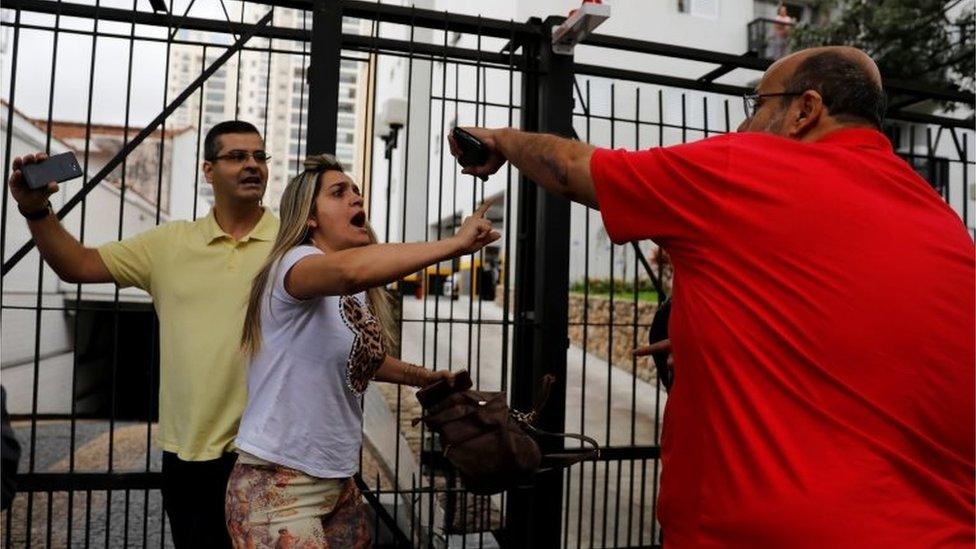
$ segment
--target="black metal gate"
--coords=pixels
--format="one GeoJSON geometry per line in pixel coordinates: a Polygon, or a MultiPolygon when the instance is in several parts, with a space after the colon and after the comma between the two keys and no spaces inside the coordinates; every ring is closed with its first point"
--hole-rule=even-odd
{"type": "MultiPolygon", "coordinates": [[[[548,372],[560,379],[540,420],[545,430],[585,432],[605,445],[600,457],[559,472],[541,473],[533,484],[491,498],[466,493],[440,455],[436,439],[409,423],[419,412],[410,390],[386,387],[368,394],[361,484],[375,514],[377,546],[480,547],[648,547],[661,539],[654,514],[659,474],[659,427],[665,397],[649,364],[627,354],[642,341],[657,302],[633,249],[610,244],[597,213],[546,194],[508,168],[483,185],[459,173],[445,148],[445,134],[455,125],[511,126],[577,137],[601,146],[643,148],[684,142],[734,130],[742,116],[738,97],[748,89],[715,81],[734,70],[763,71],[767,60],[601,35],[591,36],[579,49],[699,62],[703,76],[690,78],[585,63],[551,52],[551,32],[561,17],[517,23],[360,1],[288,0],[210,4],[213,13],[197,14],[187,2],[154,11],[135,1],[128,9],[45,0],[6,0],[3,6],[3,180],[7,180],[10,157],[35,150],[76,151],[87,173],[82,184],[68,184],[55,208],[71,232],[90,245],[122,238],[171,219],[193,219],[205,213],[208,197],[198,169],[204,129],[223,118],[246,118],[262,130],[273,158],[269,204],[307,152],[336,151],[365,189],[372,222],[385,241],[433,240],[453,231],[463,214],[488,197],[496,200],[488,215],[505,234],[498,247],[423,271],[399,283],[400,351],[404,358],[438,369],[468,367],[480,388],[508,391],[515,408],[531,408],[537,379],[548,372]],[[398,99],[407,105],[404,118],[394,116],[398,99]]],[[[160,450],[154,441],[158,368],[155,316],[146,295],[105,286],[60,283],[40,260],[6,191],[0,225],[2,254],[3,375],[24,449],[19,496],[2,521],[4,546],[168,546],[159,492],[160,450]]],[[[903,110],[911,103],[932,99],[972,106],[973,96],[888,83],[889,96],[898,98],[888,131],[898,151],[933,184],[972,230],[972,122],[903,110]]],[[[669,271],[666,257],[647,241],[638,247],[664,276],[669,271]]]]}

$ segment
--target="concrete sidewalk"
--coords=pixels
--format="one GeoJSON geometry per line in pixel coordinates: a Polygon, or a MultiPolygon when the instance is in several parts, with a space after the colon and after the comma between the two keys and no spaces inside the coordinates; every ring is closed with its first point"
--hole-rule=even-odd
{"type": "MultiPolygon", "coordinates": [[[[508,326],[507,367],[503,373],[503,344],[502,309],[491,302],[473,302],[464,297],[454,301],[442,297],[419,300],[408,297],[404,299],[403,359],[437,369],[468,369],[474,381],[482,390],[499,390],[511,377],[511,326],[508,326]]],[[[661,420],[666,399],[665,393],[577,347],[571,346],[567,352],[566,431],[586,434],[602,444],[616,446],[655,444],[655,424],[661,420]]],[[[652,505],[655,485],[655,463],[591,463],[574,466],[569,472],[568,489],[565,493],[564,515],[567,519],[566,545],[575,547],[578,541],[585,545],[611,546],[621,544],[649,543],[652,529],[652,505]]],[[[414,403],[412,393],[402,397],[402,402],[414,403]]]]}

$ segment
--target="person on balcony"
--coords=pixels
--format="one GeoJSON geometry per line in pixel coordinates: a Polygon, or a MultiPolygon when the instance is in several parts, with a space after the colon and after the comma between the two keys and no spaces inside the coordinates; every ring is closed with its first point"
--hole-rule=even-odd
{"type": "Polygon", "coordinates": [[[214,125],[205,136],[203,174],[214,191],[214,205],[209,215],[198,220],[169,222],[132,237],[95,248],[85,247],[66,231],[52,211],[49,197],[59,189],[56,183],[35,191],[25,185],[20,168],[45,159],[43,152],[14,159],[8,186],[43,258],[62,280],[73,283],[114,283],[121,287],[135,286],[151,294],[160,323],[159,444],[163,451],[161,495],[176,548],[230,548],[224,517],[225,489],[236,455],[231,448],[245,401],[245,362],[238,351],[249,284],[268,255],[279,221],[261,202],[269,175],[263,138],[254,126],[244,121],[227,121],[214,125]]]}
{"type": "Polygon", "coordinates": [[[362,442],[362,410],[360,399],[372,380],[422,387],[442,379],[453,385],[453,374],[409,364],[386,354],[392,341],[393,320],[384,285],[434,264],[475,252],[500,237],[485,216],[489,202],[465,220],[454,236],[433,242],[378,244],[368,223],[360,190],[332,155],[309,156],[303,172],[286,185],[281,202],[281,225],[271,251],[252,285],[240,346],[251,360],[248,372],[248,399],[235,444],[240,455],[227,488],[226,516],[233,543],[237,548],[312,547],[368,547],[370,533],[358,488],[352,477],[358,472],[362,442]]]}
{"type": "Polygon", "coordinates": [[[608,234],[617,243],[652,238],[669,252],[675,273],[669,344],[674,362],[674,383],[668,397],[661,444],[663,464],[658,514],[667,547],[972,547],[976,540],[974,498],[976,347],[976,295],[973,241],[961,220],[924,179],[894,153],[881,128],[886,102],[878,69],[865,52],[844,46],[802,50],[771,65],[752,94],[744,98],[747,116],[738,132],[674,146],[638,151],[600,149],[574,140],[507,129],[468,129],[491,150],[486,164],[465,168],[464,173],[488,177],[509,161],[526,177],[554,193],[600,210],[608,234]]]}
{"type": "Polygon", "coordinates": [[[784,57],[790,53],[790,37],[796,22],[789,14],[785,5],[779,3],[772,27],[772,33],[770,37],[767,58],[776,60],[784,57]]]}

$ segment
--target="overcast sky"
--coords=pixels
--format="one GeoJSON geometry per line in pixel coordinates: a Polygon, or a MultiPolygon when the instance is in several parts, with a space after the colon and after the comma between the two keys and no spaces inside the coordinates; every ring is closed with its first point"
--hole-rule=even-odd
{"type": "MultiPolygon", "coordinates": [[[[86,121],[91,71],[92,37],[62,31],[58,34],[57,67],[55,72],[53,118],[57,120],[86,121]]],[[[20,34],[14,107],[32,118],[47,118],[50,97],[54,43],[54,32],[22,28],[20,34]]],[[[124,124],[129,50],[129,39],[98,37],[93,81],[92,122],[115,124],[124,124]]],[[[162,43],[136,40],[132,49],[130,125],[137,126],[145,125],[163,110],[163,104],[166,46],[162,43]]],[[[4,26],[0,96],[9,102],[13,46],[13,30],[4,26]]],[[[189,15],[209,18],[224,17],[217,0],[202,0],[195,3],[189,15]]],[[[50,28],[54,27],[54,17],[23,12],[22,22],[50,28]]],[[[102,21],[98,31],[129,36],[130,25],[102,21]]],[[[91,21],[62,19],[62,27],[91,30],[91,21]]],[[[137,35],[165,37],[165,28],[137,27],[137,35]]],[[[132,0],[102,0],[102,6],[132,9],[132,0]]],[[[186,8],[187,0],[175,1],[174,12],[181,14],[186,8]]],[[[148,0],[138,0],[139,11],[149,11],[148,0]]],[[[9,21],[13,13],[4,9],[4,18],[9,21]]],[[[236,2],[228,2],[228,9],[236,9],[236,2]]]]}

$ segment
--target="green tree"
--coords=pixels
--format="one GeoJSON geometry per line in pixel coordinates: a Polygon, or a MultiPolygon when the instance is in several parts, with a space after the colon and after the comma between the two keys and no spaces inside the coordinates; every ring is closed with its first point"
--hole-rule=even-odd
{"type": "Polygon", "coordinates": [[[877,63],[882,73],[888,78],[963,91],[974,91],[974,73],[976,69],[974,54],[974,33],[976,25],[972,0],[819,0],[812,6],[819,17],[810,23],[799,26],[792,35],[793,50],[822,45],[851,45],[866,51],[877,63]]]}

